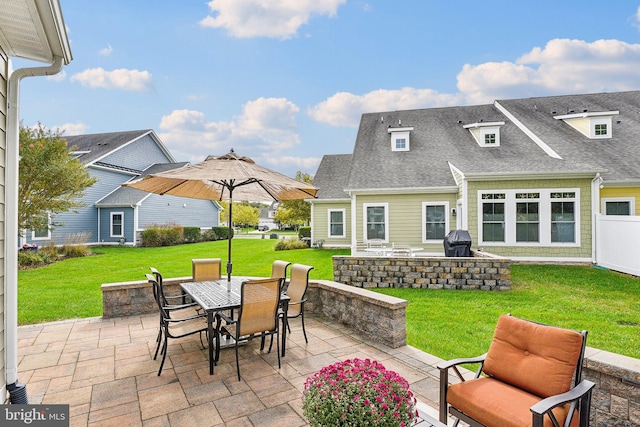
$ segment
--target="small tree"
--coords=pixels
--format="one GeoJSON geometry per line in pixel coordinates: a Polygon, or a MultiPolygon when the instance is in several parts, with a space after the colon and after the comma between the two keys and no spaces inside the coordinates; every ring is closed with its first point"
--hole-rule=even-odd
{"type": "Polygon", "coordinates": [[[93,185],[96,181],[83,166],[80,161],[74,158],[64,139],[58,134],[46,129],[41,123],[34,128],[20,126],[19,152],[20,156],[19,169],[18,198],[18,221],[19,229],[28,229],[35,230],[49,228],[48,215],[65,212],[83,206],[81,199],[85,189],[93,185]]]}
{"type": "MultiPolygon", "coordinates": [[[[259,221],[260,213],[259,209],[245,202],[234,202],[232,223],[235,224],[249,226],[256,226],[259,221]]],[[[229,217],[229,202],[222,201],[219,202],[224,209],[222,217],[223,220],[228,223],[229,217]]]]}
{"type": "MultiPolygon", "coordinates": [[[[310,223],[311,215],[311,204],[301,199],[299,200],[293,200],[283,201],[276,210],[274,217],[280,224],[286,224],[293,225],[297,227],[310,223]]],[[[295,178],[298,181],[308,183],[312,183],[312,176],[298,171],[295,178]]]]}
{"type": "Polygon", "coordinates": [[[260,210],[257,208],[244,203],[238,203],[234,204],[233,211],[233,223],[249,227],[257,226],[259,221],[260,214],[260,210]]]}

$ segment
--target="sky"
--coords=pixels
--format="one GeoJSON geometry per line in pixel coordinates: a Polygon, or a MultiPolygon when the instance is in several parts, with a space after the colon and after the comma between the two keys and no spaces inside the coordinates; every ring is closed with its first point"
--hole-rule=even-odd
{"type": "MultiPolygon", "coordinates": [[[[411,109],[486,104],[495,100],[539,96],[640,90],[640,0],[534,0],[211,0],[60,0],[74,60],[55,76],[22,79],[19,116],[26,127],[40,122],[48,129],[69,135],[153,129],[177,160],[197,163],[209,155],[224,155],[233,148],[236,153],[291,177],[299,171],[313,175],[323,155],[352,153],[361,113],[411,109]]],[[[42,65],[13,59],[13,68],[42,65]]]]}

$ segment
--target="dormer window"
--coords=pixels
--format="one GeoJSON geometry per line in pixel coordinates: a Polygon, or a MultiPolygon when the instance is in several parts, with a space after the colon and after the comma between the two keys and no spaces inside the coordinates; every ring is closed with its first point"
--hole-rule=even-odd
{"type": "Polygon", "coordinates": [[[413,129],[413,127],[391,128],[391,127],[387,129],[391,136],[391,151],[410,151],[410,133],[413,129]]]}
{"type": "Polygon", "coordinates": [[[480,122],[462,126],[466,129],[468,129],[480,147],[496,147],[500,145],[500,127],[506,123],[504,122],[480,122]]]}
{"type": "Polygon", "coordinates": [[[594,112],[585,112],[554,116],[555,120],[562,120],[581,133],[585,136],[591,139],[607,139],[612,138],[612,119],[614,115],[618,115],[620,111],[594,112]]]}

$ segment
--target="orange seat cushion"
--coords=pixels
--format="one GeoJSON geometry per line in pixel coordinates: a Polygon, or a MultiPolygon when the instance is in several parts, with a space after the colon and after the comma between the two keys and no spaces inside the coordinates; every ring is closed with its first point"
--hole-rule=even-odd
{"type": "MultiPolygon", "coordinates": [[[[447,402],[472,418],[486,426],[495,427],[532,427],[532,413],[529,408],[539,402],[542,398],[492,378],[482,377],[460,383],[450,385],[447,394],[447,402]]],[[[570,405],[565,405],[552,410],[560,425],[565,421],[570,405]]],[[[576,412],[572,420],[571,427],[577,427],[579,423],[579,417],[576,412]]],[[[544,416],[544,427],[552,427],[553,425],[549,417],[544,416]]]]}
{"type": "Polygon", "coordinates": [[[566,329],[538,324],[506,315],[499,318],[492,342],[484,363],[483,372],[487,375],[537,396],[547,397],[568,391],[572,387],[575,369],[581,354],[583,336],[578,332],[566,329]]]}

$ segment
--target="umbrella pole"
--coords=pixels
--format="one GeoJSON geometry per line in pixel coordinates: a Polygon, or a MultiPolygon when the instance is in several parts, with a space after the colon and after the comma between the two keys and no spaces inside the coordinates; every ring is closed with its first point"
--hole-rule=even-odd
{"type": "Polygon", "coordinates": [[[232,245],[233,228],[232,227],[232,209],[233,211],[232,189],[230,189],[229,211],[228,226],[228,255],[226,267],[227,271],[227,278],[229,283],[231,281],[232,267],[231,257],[232,245]]]}

